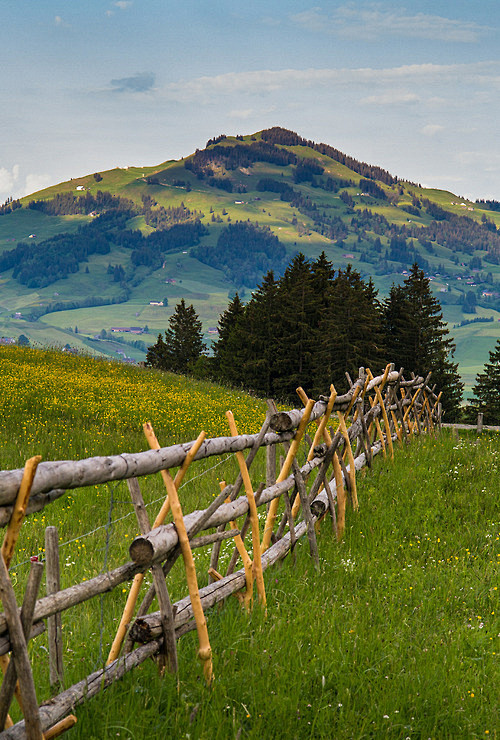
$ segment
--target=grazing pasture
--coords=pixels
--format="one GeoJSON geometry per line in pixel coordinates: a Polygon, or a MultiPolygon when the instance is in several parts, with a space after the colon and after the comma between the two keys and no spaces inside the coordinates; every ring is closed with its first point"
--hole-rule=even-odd
{"type": "MultiPolygon", "coordinates": [[[[305,540],[283,564],[266,572],[267,618],[256,602],[252,614],[243,613],[235,599],[207,614],[216,680],[208,690],[201,674],[194,632],[178,641],[180,676],[159,678],[155,664],[147,662],[102,695],[77,710],[78,722],[68,738],[262,738],[471,738],[498,737],[499,634],[498,573],[500,557],[500,436],[442,433],[437,437],[422,437],[397,450],[394,462],[378,456],[358,481],[359,512],[348,511],[344,541],[336,543],[327,520],[319,532],[320,571],[315,571],[305,540]]],[[[206,383],[58,353],[16,348],[0,348],[1,468],[19,468],[30,455],[41,454],[44,459],[70,459],[146,449],[141,423],[150,418],[162,445],[194,439],[203,427],[209,436],[228,435],[224,411],[231,407],[241,432],[257,432],[265,413],[265,402],[206,383]]],[[[59,530],[63,588],[127,560],[128,543],[138,532],[126,486],[122,483],[73,491],[24,523],[10,576],[22,589],[30,555],[42,553],[45,526],[55,524],[59,530]]],[[[104,664],[128,590],[113,592],[62,615],[66,686],[104,664]]],[[[193,466],[179,495],[186,511],[205,506],[219,491],[218,480],[236,478],[237,462],[211,458],[193,466]]],[[[29,643],[39,700],[50,698],[45,635],[29,643]]],[[[149,476],[141,486],[151,517],[155,515],[164,496],[159,476],[149,476]]],[[[172,572],[171,600],[186,592],[182,567],[172,572]]],[[[205,555],[196,560],[200,585],[207,583],[205,555]]],[[[256,460],[252,478],[265,477],[263,461],[256,460]]]]}

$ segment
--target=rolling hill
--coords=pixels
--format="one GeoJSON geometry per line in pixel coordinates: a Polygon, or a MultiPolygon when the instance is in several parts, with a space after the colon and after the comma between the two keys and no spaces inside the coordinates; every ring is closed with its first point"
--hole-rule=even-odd
{"type": "Polygon", "coordinates": [[[312,259],[324,251],[336,268],[352,265],[364,276],[371,275],[382,297],[394,282],[402,281],[410,265],[416,260],[429,276],[457,344],[457,359],[468,391],[500,333],[500,214],[498,202],[472,202],[450,192],[427,189],[394,176],[378,166],[367,165],[327,145],[306,140],[280,127],[245,136],[221,136],[207,142],[206,148],[177,161],[166,161],[155,167],[133,167],[95,173],[53,186],[0,209],[0,336],[15,339],[23,333],[34,344],[64,346],[119,358],[144,359],[146,347],[164,330],[175,305],[182,296],[201,316],[208,343],[219,318],[236,289],[247,298],[266,269],[282,270],[289,258],[299,250],[312,259]]]}

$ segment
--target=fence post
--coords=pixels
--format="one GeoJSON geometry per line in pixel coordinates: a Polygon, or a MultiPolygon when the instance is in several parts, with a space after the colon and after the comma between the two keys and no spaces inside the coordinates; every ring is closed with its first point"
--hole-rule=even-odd
{"type": "Polygon", "coordinates": [[[483,413],[481,412],[478,413],[477,424],[477,433],[478,435],[482,433],[483,427],[483,413]]]}
{"type": "MultiPolygon", "coordinates": [[[[63,662],[62,639],[62,623],[60,612],[49,617],[47,621],[48,633],[49,659],[49,679],[51,688],[55,687],[59,684],[63,684],[64,677],[63,662]]],[[[45,531],[46,578],[46,591],[48,596],[52,595],[60,590],[60,572],[58,538],[58,529],[54,526],[48,526],[45,531]]]]}

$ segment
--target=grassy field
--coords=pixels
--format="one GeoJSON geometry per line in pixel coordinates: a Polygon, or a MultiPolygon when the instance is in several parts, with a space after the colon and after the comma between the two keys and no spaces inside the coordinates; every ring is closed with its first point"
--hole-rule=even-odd
{"type": "MultiPolygon", "coordinates": [[[[373,468],[358,478],[359,513],[348,512],[345,540],[337,545],[326,521],[319,534],[320,572],[315,572],[305,541],[297,546],[295,565],[288,561],[266,573],[267,619],[257,605],[248,617],[233,599],[207,615],[216,678],[212,689],[205,688],[193,632],[179,641],[179,681],[158,677],[153,662],[148,662],[100,697],[77,709],[78,723],[67,737],[80,738],[262,738],[496,738],[498,732],[499,636],[498,571],[500,556],[500,442],[499,435],[476,438],[443,433],[437,438],[422,438],[396,453],[395,463],[376,458],[373,468]]],[[[243,394],[179,377],[56,353],[0,348],[1,468],[21,467],[26,458],[39,452],[47,461],[146,449],[140,425],[150,418],[163,445],[194,439],[202,427],[212,436],[228,434],[224,412],[231,407],[241,432],[256,432],[264,415],[265,403],[243,394]]],[[[126,487],[123,483],[73,491],[24,523],[10,575],[21,592],[31,555],[43,553],[43,531],[51,523],[59,528],[63,588],[128,560],[128,544],[138,531],[126,487]]],[[[63,614],[66,687],[101,666],[106,658],[128,589],[122,588],[63,614]]],[[[209,459],[192,467],[180,496],[185,511],[205,506],[217,493],[219,479],[234,480],[238,471],[234,460],[209,459]]],[[[50,698],[45,636],[30,643],[39,700],[50,698]]],[[[149,476],[140,482],[150,516],[154,516],[164,496],[159,476],[149,476]]],[[[168,579],[173,601],[187,593],[180,563],[168,579]]],[[[207,555],[201,553],[196,561],[200,585],[206,584],[207,555]]],[[[264,476],[263,461],[255,460],[254,485],[264,476]]]]}

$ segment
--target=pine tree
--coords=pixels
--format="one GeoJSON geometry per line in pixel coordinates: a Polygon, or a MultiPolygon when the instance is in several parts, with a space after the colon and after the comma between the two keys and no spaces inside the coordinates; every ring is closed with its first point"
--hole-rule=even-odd
{"type": "Polygon", "coordinates": [[[384,305],[384,312],[388,358],[399,367],[403,367],[407,373],[414,372],[425,377],[429,371],[433,371],[431,383],[436,385],[436,389],[443,392],[442,404],[448,420],[453,421],[459,416],[463,385],[460,380],[457,363],[453,363],[452,358],[455,347],[444,322],[440,303],[431,293],[429,280],[415,262],[401,288],[394,287],[384,305]]]}
{"type": "Polygon", "coordinates": [[[165,340],[159,335],[157,343],[148,349],[146,364],[159,369],[180,373],[188,373],[192,370],[196,362],[207,350],[202,338],[202,325],[192,305],[186,306],[183,298],[180,303],[176,305],[174,313],[169,320],[169,327],[165,332],[165,340]]]}
{"type": "Polygon", "coordinates": [[[474,411],[483,413],[483,421],[487,424],[500,424],[500,340],[498,340],[493,350],[489,351],[489,362],[486,362],[483,369],[483,373],[479,373],[476,377],[476,384],[473,388],[473,392],[475,396],[471,404],[474,411]]]}

